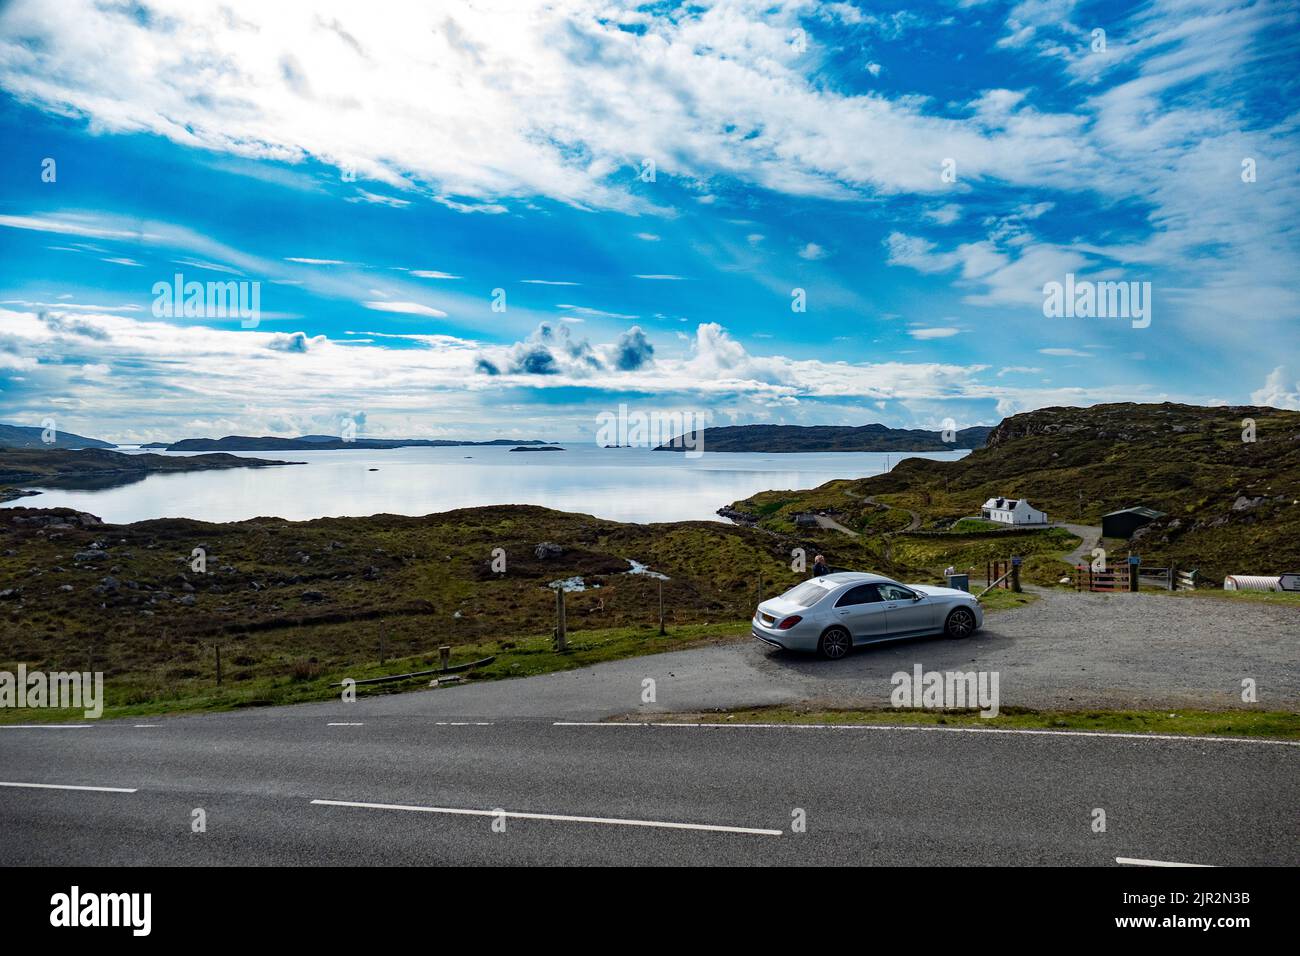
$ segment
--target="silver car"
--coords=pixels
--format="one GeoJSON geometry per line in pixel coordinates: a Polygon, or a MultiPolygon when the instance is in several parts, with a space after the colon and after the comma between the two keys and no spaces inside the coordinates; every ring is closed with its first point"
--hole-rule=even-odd
{"type": "Polygon", "coordinates": [[[843,572],[806,580],[780,596],[761,602],[752,621],[752,636],[767,644],[785,649],[819,653],[827,659],[842,659],[856,645],[942,633],[954,638],[966,638],[982,626],[983,610],[974,596],[963,590],[932,586],[906,585],[885,577],[869,573],[843,572]]]}

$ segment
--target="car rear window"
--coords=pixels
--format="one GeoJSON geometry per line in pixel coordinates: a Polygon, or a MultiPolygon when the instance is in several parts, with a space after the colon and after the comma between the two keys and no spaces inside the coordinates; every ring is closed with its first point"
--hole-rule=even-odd
{"type": "Polygon", "coordinates": [[[798,585],[781,596],[785,599],[802,607],[811,607],[827,595],[828,590],[815,582],[809,581],[798,585]]]}

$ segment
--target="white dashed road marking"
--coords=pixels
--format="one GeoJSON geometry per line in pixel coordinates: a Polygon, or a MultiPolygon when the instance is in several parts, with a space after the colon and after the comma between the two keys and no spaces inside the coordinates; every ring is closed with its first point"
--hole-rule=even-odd
{"type": "Polygon", "coordinates": [[[1204,868],[1212,868],[1211,865],[1203,864],[1162,861],[1144,859],[1116,857],[1115,860],[1117,864],[1157,867],[1181,867],[1204,868]]]}
{"type": "Polygon", "coordinates": [[[65,785],[19,782],[0,782],[0,787],[65,790],[120,793],[133,793],[137,792],[136,788],[124,788],[89,786],[65,785]]]}
{"type": "Polygon", "coordinates": [[[314,799],[310,802],[316,805],[385,810],[393,810],[452,815],[511,818],[559,822],[596,824],[732,833],[751,835],[782,836],[782,830],[730,826],[598,817],[494,810],[433,807],[314,799]]]}
{"type": "Polygon", "coordinates": [[[6,725],[0,724],[0,729],[82,729],[91,727],[91,724],[74,724],[70,725],[52,724],[38,724],[34,725],[14,724],[6,725]]]}

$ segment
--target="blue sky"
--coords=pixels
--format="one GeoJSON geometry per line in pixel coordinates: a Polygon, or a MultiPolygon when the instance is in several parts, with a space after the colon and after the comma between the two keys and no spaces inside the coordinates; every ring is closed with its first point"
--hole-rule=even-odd
{"type": "Polygon", "coordinates": [[[594,433],[598,413],[619,407],[706,412],[714,423],[973,425],[1044,405],[1163,400],[1300,407],[1296,6],[1292,4],[1030,2],[652,4],[379,4],[17,3],[0,14],[0,418],[126,441],[229,434],[337,433],[345,417],[370,436],[579,438],[594,433]],[[1151,320],[1044,317],[1043,286],[1071,274],[1081,280],[1151,283],[1151,320]],[[258,283],[261,316],[253,329],[228,316],[156,317],[153,286],[183,279],[258,283]]]}

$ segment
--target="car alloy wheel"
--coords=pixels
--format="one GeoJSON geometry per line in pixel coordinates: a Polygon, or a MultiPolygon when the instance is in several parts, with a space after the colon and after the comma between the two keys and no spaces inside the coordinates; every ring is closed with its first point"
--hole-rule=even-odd
{"type": "Polygon", "coordinates": [[[974,631],[975,625],[974,615],[970,611],[963,608],[958,608],[949,615],[945,628],[946,632],[949,637],[958,639],[967,637],[974,631]]]}
{"type": "Polygon", "coordinates": [[[832,627],[823,634],[819,642],[819,651],[822,656],[831,660],[837,660],[847,656],[851,648],[851,637],[845,629],[838,627],[832,627]]]}

